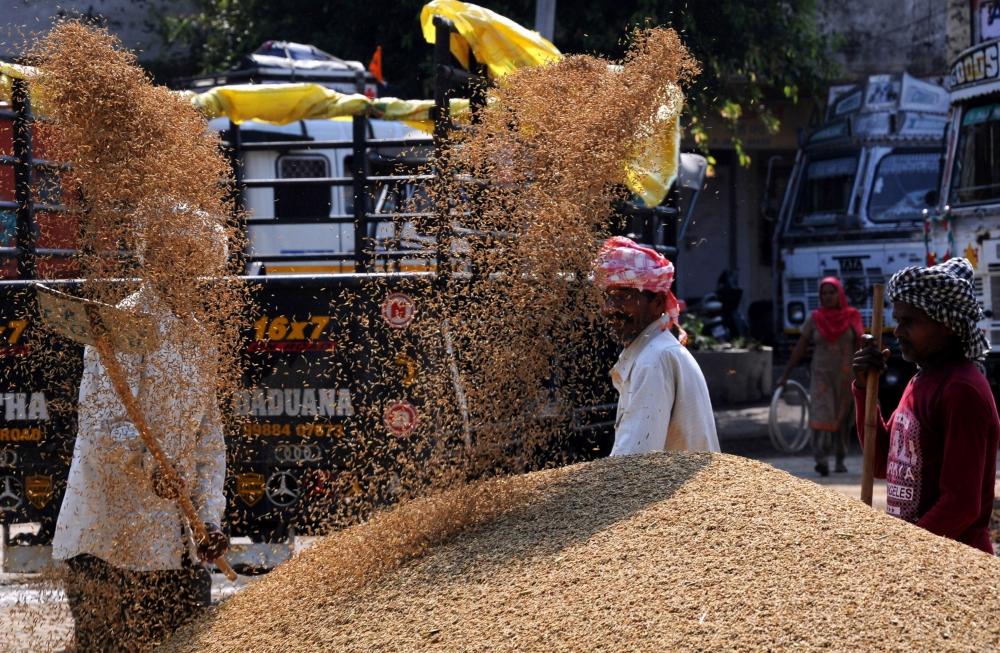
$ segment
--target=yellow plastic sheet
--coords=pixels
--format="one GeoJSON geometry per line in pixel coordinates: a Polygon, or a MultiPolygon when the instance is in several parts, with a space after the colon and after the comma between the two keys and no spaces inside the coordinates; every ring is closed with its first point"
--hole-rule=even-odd
{"type": "Polygon", "coordinates": [[[454,22],[458,34],[451,34],[450,50],[468,70],[470,48],[478,61],[487,65],[490,73],[495,79],[522,67],[539,65],[562,58],[559,50],[550,42],[535,31],[529,30],[499,14],[473,4],[454,0],[431,0],[421,11],[421,24],[425,40],[429,43],[434,43],[436,39],[433,17],[437,14],[454,22]]]}
{"type": "Polygon", "coordinates": [[[307,119],[322,119],[358,115],[366,110],[370,102],[366,96],[359,94],[341,94],[317,84],[290,84],[235,85],[218,87],[192,97],[192,102],[208,117],[212,118],[225,116],[238,123],[254,120],[276,124],[284,124],[307,119]]]}
{"type": "MultiPolygon", "coordinates": [[[[394,98],[377,98],[371,102],[371,108],[368,113],[368,117],[389,120],[399,120],[410,126],[429,133],[433,133],[434,125],[431,115],[435,102],[431,100],[405,100],[394,98]]],[[[452,120],[459,122],[468,122],[471,116],[469,99],[453,98],[449,100],[449,110],[452,120]]]]}
{"type": "MultiPolygon", "coordinates": [[[[317,84],[295,84],[237,85],[220,87],[198,94],[189,91],[181,93],[209,118],[228,117],[237,123],[252,120],[280,125],[307,119],[335,119],[363,115],[373,118],[400,121],[428,133],[433,131],[431,112],[433,100],[371,99],[359,94],[342,94],[317,84]]],[[[669,91],[674,100],[669,107],[661,107],[661,118],[651,132],[647,147],[626,168],[626,185],[648,206],[655,206],[663,200],[676,174],[680,133],[678,118],[683,101],[679,88],[669,91]]],[[[38,73],[34,68],[0,61],[0,99],[10,99],[12,79],[29,79],[38,73]]],[[[513,26],[525,34],[534,34],[487,10],[452,0],[435,0],[424,7],[423,19],[426,33],[428,8],[439,9],[441,5],[471,7],[513,26]]],[[[452,98],[450,108],[454,120],[468,120],[470,113],[469,100],[452,98]]],[[[550,59],[521,59],[508,58],[503,66],[536,65],[550,59]]],[[[562,57],[553,46],[551,51],[556,58],[562,57]]],[[[36,102],[35,111],[41,111],[36,102]]]]}
{"type": "Polygon", "coordinates": [[[18,79],[28,79],[37,73],[36,69],[32,67],[8,63],[0,60],[0,100],[9,101],[11,97],[13,80],[18,79]]]}
{"type": "MultiPolygon", "coordinates": [[[[317,84],[300,83],[295,84],[239,85],[218,87],[200,94],[188,93],[191,102],[209,118],[226,117],[238,123],[251,120],[281,125],[308,119],[333,119],[364,115],[371,118],[401,121],[427,132],[434,131],[430,112],[434,104],[432,100],[404,100],[388,97],[372,99],[360,94],[342,94],[317,84]]],[[[450,111],[456,120],[465,120],[469,114],[469,101],[464,99],[451,99],[450,111]]]]}
{"type": "MultiPolygon", "coordinates": [[[[563,56],[555,46],[536,32],[527,29],[501,15],[473,4],[454,0],[433,0],[422,8],[421,23],[424,37],[431,44],[437,39],[432,17],[438,15],[453,21],[459,34],[451,34],[450,50],[468,70],[470,49],[478,61],[487,64],[491,76],[498,78],[522,67],[536,66],[559,60],[563,56]]],[[[675,178],[678,164],[680,132],[678,117],[683,104],[683,97],[679,89],[671,88],[669,94],[671,98],[668,106],[661,107],[658,118],[641,153],[630,163],[625,166],[625,181],[629,190],[639,197],[646,206],[655,206],[662,202],[675,178]]]]}
{"type": "Polygon", "coordinates": [[[683,96],[678,88],[674,87],[670,89],[671,100],[669,104],[661,106],[656,119],[650,130],[650,135],[644,139],[644,149],[632,162],[626,165],[626,184],[630,191],[637,195],[647,207],[653,207],[662,202],[676,177],[679,158],[681,131],[679,118],[683,103],[683,96]]]}

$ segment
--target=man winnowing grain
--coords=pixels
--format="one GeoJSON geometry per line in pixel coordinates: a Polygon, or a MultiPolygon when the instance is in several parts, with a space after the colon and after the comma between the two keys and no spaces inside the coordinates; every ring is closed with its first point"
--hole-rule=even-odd
{"type": "MultiPolygon", "coordinates": [[[[113,385],[95,347],[86,346],[78,405],[78,431],[66,490],[53,539],[53,558],[67,561],[66,594],[74,618],[76,651],[141,651],[153,646],[210,602],[211,578],[201,561],[217,559],[228,549],[228,538],[219,527],[224,511],[225,446],[212,373],[214,357],[203,347],[202,327],[188,316],[176,284],[168,283],[169,275],[148,276],[139,290],[120,302],[119,308],[153,317],[158,344],[146,353],[119,353],[116,358],[157,442],[183,478],[208,535],[206,539],[195,543],[175,501],[178,489],[168,482],[139,435],[113,385]]],[[[165,269],[176,256],[205,251],[194,221],[186,237],[148,237],[139,252],[144,264],[153,271],[165,269]]]]}
{"type": "Polygon", "coordinates": [[[613,382],[619,393],[615,431],[615,440],[611,455],[623,455],[662,451],[720,451],[711,402],[704,376],[693,357],[671,332],[679,313],[678,303],[671,291],[674,273],[671,262],[654,250],[640,246],[628,238],[614,236],[604,243],[594,264],[595,281],[603,293],[602,313],[624,348],[611,372],[613,382]]]}

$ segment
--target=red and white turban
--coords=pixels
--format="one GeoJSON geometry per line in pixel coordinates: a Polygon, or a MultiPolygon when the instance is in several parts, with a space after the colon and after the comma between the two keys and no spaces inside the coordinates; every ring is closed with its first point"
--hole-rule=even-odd
{"type": "Polygon", "coordinates": [[[678,322],[680,309],[677,299],[671,292],[674,276],[674,266],[668,259],[651,248],[640,246],[629,238],[617,236],[608,239],[601,248],[594,263],[594,280],[601,290],[616,288],[630,288],[666,295],[666,313],[671,324],[678,322]]]}

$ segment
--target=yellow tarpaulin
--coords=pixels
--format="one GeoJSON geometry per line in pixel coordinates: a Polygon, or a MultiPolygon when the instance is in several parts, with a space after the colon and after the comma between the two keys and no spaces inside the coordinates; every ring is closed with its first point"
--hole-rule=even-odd
{"type": "MultiPolygon", "coordinates": [[[[422,8],[421,23],[424,37],[431,44],[437,39],[432,17],[436,15],[452,20],[458,33],[451,35],[450,50],[468,70],[470,49],[478,61],[487,65],[491,76],[498,78],[520,68],[542,65],[560,60],[563,56],[555,46],[536,32],[523,27],[503,16],[474,4],[452,0],[433,0],[422,8]]],[[[625,176],[626,186],[648,206],[655,206],[662,202],[675,178],[678,163],[680,131],[678,118],[683,104],[683,96],[679,88],[670,88],[671,103],[660,108],[659,115],[641,155],[633,162],[626,165],[625,176]]]]}
{"type": "Polygon", "coordinates": [[[28,66],[24,66],[0,61],[0,100],[9,101],[11,97],[13,80],[18,79],[28,79],[36,74],[36,69],[28,66]]]}
{"type": "MultiPolygon", "coordinates": [[[[431,117],[432,100],[404,100],[390,97],[371,99],[361,94],[342,94],[317,84],[299,83],[294,84],[238,85],[218,87],[199,94],[189,91],[177,92],[190,101],[208,118],[228,117],[236,122],[254,120],[280,125],[307,119],[333,119],[364,115],[371,118],[401,121],[415,128],[429,133],[433,131],[433,121],[431,117]]],[[[0,100],[9,100],[13,79],[29,79],[39,74],[36,68],[0,61],[0,100]]],[[[452,99],[449,104],[453,119],[460,121],[469,120],[469,102],[465,99],[452,99]]]]}
{"type": "MultiPolygon", "coordinates": [[[[236,122],[253,120],[280,125],[307,119],[335,119],[363,115],[373,118],[400,121],[428,133],[433,131],[431,112],[433,100],[371,99],[361,94],[342,94],[317,84],[300,83],[223,86],[198,94],[189,91],[181,93],[210,118],[226,116],[236,122]]],[[[452,19],[460,33],[452,38],[452,50],[467,66],[470,47],[478,60],[487,63],[493,76],[501,76],[521,67],[539,65],[560,59],[562,55],[553,45],[539,35],[491,11],[457,0],[433,0],[424,7],[421,16],[425,37],[432,43],[434,36],[432,17],[436,14],[452,19]]],[[[641,156],[626,167],[626,185],[648,206],[655,206],[663,200],[676,173],[680,133],[678,118],[683,101],[679,88],[670,91],[675,100],[670,107],[661,107],[660,117],[641,156]]],[[[38,73],[34,68],[0,61],[0,99],[9,99],[12,80],[29,78],[38,73]]],[[[450,109],[453,119],[468,120],[470,112],[468,99],[452,99],[450,109]]]]}
{"type": "Polygon", "coordinates": [[[674,100],[668,105],[661,106],[650,134],[644,141],[644,151],[633,161],[626,165],[626,184],[630,191],[637,195],[647,207],[653,207],[662,202],[674,181],[679,160],[681,132],[680,123],[680,113],[683,106],[683,96],[679,88],[673,87],[669,91],[674,100]]]}
{"type": "Polygon", "coordinates": [[[487,65],[491,75],[496,78],[500,77],[522,67],[539,65],[562,58],[559,50],[550,42],[535,31],[529,30],[499,14],[473,4],[452,0],[431,0],[421,11],[421,23],[424,36],[428,43],[434,43],[436,36],[432,18],[436,15],[449,19],[455,24],[458,34],[452,34],[450,41],[450,50],[465,67],[469,68],[469,50],[470,47],[477,60],[487,65]]]}
{"type": "MultiPolygon", "coordinates": [[[[364,115],[371,118],[401,121],[427,132],[434,131],[430,112],[434,104],[432,100],[403,100],[395,98],[382,98],[372,99],[360,94],[343,94],[317,84],[301,83],[288,84],[238,85],[218,87],[199,94],[187,93],[193,104],[209,118],[227,117],[237,123],[252,120],[281,125],[308,119],[333,119],[364,115]]],[[[450,111],[456,120],[466,119],[469,113],[469,101],[462,99],[451,99],[450,111]]]]}

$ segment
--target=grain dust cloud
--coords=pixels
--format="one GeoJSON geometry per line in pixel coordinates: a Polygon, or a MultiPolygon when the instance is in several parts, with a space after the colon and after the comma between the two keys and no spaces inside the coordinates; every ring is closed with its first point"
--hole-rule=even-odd
{"type": "Polygon", "coordinates": [[[611,226],[614,203],[629,198],[625,187],[626,163],[637,159],[650,132],[672,127],[663,115],[676,116],[684,97],[680,89],[698,73],[698,65],[673,30],[652,29],[633,32],[631,48],[621,63],[577,54],[542,67],[521,69],[501,79],[489,93],[478,123],[455,134],[435,166],[449,172],[433,191],[439,219],[460,228],[445,234],[451,272],[431,300],[442,317],[441,329],[454,340],[465,397],[458,403],[446,383],[436,385],[446,393],[431,403],[450,432],[472,431],[475,435],[465,470],[473,475],[499,470],[520,471],[567,460],[588,452],[569,452],[564,436],[573,406],[596,402],[607,380],[608,339],[597,313],[597,297],[588,279],[591,263],[611,226]],[[455,409],[458,404],[468,409],[460,417],[455,409]]]}

